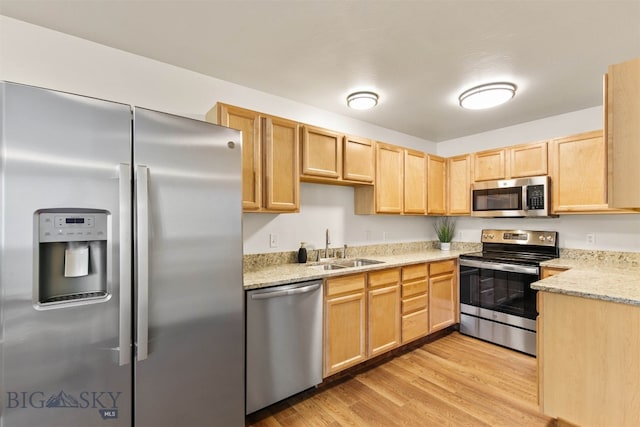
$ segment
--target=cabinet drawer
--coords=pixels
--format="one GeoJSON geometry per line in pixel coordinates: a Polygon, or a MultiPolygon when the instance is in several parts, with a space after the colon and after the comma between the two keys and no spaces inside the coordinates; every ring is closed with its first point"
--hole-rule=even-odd
{"type": "Polygon", "coordinates": [[[425,309],[409,315],[402,316],[402,344],[404,344],[427,334],[428,332],[428,311],[425,309]]]}
{"type": "Polygon", "coordinates": [[[405,281],[421,278],[427,276],[427,264],[416,264],[418,265],[413,265],[402,267],[402,280],[405,281]]]}
{"type": "Polygon", "coordinates": [[[428,282],[426,278],[425,279],[408,283],[403,283],[402,288],[402,298],[406,298],[411,297],[422,294],[426,294],[428,287],[428,282]]]}
{"type": "Polygon", "coordinates": [[[446,261],[435,262],[429,264],[429,272],[430,276],[433,276],[446,273],[450,273],[454,271],[455,267],[455,260],[448,260],[446,261]]]}
{"type": "Polygon", "coordinates": [[[325,281],[326,296],[330,296],[360,291],[364,291],[365,287],[365,273],[358,274],[327,279],[325,281]]]}
{"type": "Polygon", "coordinates": [[[420,310],[426,309],[428,302],[427,295],[425,294],[419,296],[402,300],[402,314],[404,315],[420,310]]]}
{"type": "Polygon", "coordinates": [[[400,268],[395,268],[393,269],[389,269],[371,272],[368,275],[368,283],[371,288],[397,283],[400,281],[400,268]]]}

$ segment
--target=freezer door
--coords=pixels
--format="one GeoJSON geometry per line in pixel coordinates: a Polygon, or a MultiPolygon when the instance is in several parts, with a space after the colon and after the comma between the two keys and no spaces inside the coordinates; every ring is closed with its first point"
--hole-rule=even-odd
{"type": "Polygon", "coordinates": [[[120,187],[128,188],[119,178],[127,179],[131,154],[131,110],[129,106],[21,85],[0,82],[1,105],[0,180],[0,427],[67,426],[131,426],[131,364],[120,360],[122,353],[118,351],[120,326],[126,326],[127,318],[119,319],[120,292],[119,249],[131,243],[120,241],[121,213],[130,210],[130,200],[124,197],[125,206],[121,205],[120,187]],[[65,252],[40,250],[37,219],[42,209],[67,211],[75,209],[92,210],[106,213],[107,239],[101,251],[89,252],[89,263],[94,255],[102,257],[105,250],[106,296],[82,301],[74,300],[41,306],[35,297],[40,273],[38,258],[51,255],[47,270],[62,277],[65,262],[51,254],[65,252]]]}
{"type": "Polygon", "coordinates": [[[134,108],[134,141],[136,228],[136,327],[138,359],[135,365],[135,425],[139,427],[180,426],[244,426],[244,319],[242,275],[241,194],[241,132],[182,117],[134,108]]]}

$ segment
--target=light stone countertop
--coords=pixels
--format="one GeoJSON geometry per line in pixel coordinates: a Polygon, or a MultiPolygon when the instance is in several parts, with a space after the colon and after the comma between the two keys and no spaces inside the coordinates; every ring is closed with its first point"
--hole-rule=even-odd
{"type": "Polygon", "coordinates": [[[541,263],[542,266],[570,269],[569,270],[533,283],[532,288],[537,290],[621,303],[640,306],[640,268],[633,263],[628,265],[605,262],[600,262],[596,260],[584,260],[566,259],[562,257],[541,263]]]}
{"type": "MultiPolygon", "coordinates": [[[[457,259],[460,254],[471,251],[460,251],[456,250],[444,251],[435,249],[396,255],[375,255],[359,257],[372,260],[383,261],[383,263],[357,267],[352,267],[326,271],[313,268],[317,263],[297,264],[284,264],[269,266],[250,271],[244,271],[244,289],[249,290],[316,279],[331,277],[395,267],[406,265],[450,259],[457,259]]],[[[342,260],[337,258],[337,262],[342,260]]]]}

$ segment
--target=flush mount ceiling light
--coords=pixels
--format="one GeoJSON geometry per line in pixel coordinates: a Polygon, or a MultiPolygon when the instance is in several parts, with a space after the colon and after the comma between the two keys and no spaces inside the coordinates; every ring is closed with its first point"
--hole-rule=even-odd
{"type": "Polygon", "coordinates": [[[372,108],[377,105],[378,101],[378,94],[373,92],[365,91],[355,92],[347,96],[347,104],[350,108],[360,110],[364,110],[372,108]]]}
{"type": "Polygon", "coordinates": [[[492,108],[508,101],[515,96],[517,85],[506,82],[499,82],[480,85],[465,91],[459,97],[459,103],[462,108],[474,110],[492,108]]]}

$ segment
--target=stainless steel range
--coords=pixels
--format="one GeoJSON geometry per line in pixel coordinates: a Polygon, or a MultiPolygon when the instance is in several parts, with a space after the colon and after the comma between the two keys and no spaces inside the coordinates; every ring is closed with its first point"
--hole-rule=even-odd
{"type": "Polygon", "coordinates": [[[558,257],[559,253],[557,232],[547,231],[503,230],[482,230],[483,251],[460,255],[460,289],[461,315],[460,332],[532,355],[536,355],[536,291],[529,286],[540,278],[540,262],[558,257]]]}

